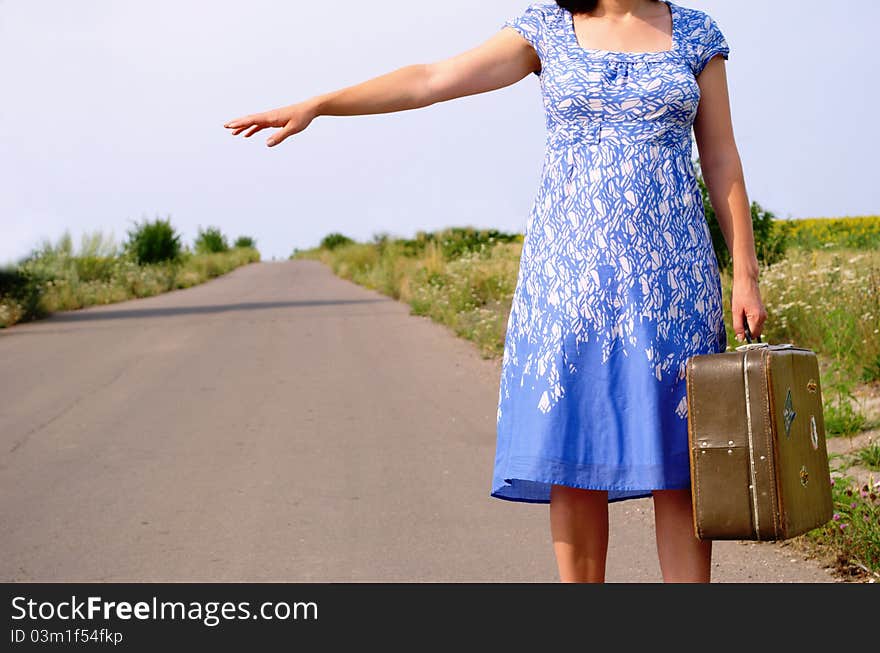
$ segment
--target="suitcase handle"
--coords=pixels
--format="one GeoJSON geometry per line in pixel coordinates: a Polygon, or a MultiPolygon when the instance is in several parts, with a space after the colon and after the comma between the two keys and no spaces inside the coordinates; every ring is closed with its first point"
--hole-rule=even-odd
{"type": "Polygon", "coordinates": [[[772,345],[761,341],[761,335],[757,336],[757,342],[752,342],[752,335],[748,326],[747,320],[744,316],[744,330],[747,343],[736,347],[736,351],[741,351],[760,348],[765,348],[777,350],[784,349],[793,349],[805,351],[813,351],[808,348],[802,347],[798,347],[790,343],[772,345]]]}
{"type": "MultiPolygon", "coordinates": [[[[744,322],[744,331],[747,344],[738,345],[735,349],[738,351],[742,351],[750,349],[770,347],[769,343],[762,342],[760,335],[757,338],[757,342],[754,341],[745,316],[743,316],[744,322]]],[[[784,345],[784,347],[792,347],[792,345],[784,345]]]]}
{"type": "MultiPolygon", "coordinates": [[[[752,344],[752,335],[748,325],[747,318],[743,315],[745,337],[748,344],[752,344]]],[[[757,342],[761,344],[761,337],[759,334],[757,337],[757,342]]]]}

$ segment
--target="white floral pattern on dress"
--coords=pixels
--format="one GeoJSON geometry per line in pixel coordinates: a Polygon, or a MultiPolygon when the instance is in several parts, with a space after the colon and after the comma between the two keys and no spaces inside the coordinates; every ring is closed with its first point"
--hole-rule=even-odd
{"type": "MultiPolygon", "coordinates": [[[[705,13],[666,1],[672,15],[672,49],[658,52],[620,52],[583,48],[577,41],[570,13],[556,4],[532,3],[524,13],[505,22],[533,45],[541,61],[540,81],[546,117],[547,139],[541,184],[528,216],[517,284],[507,324],[497,416],[498,422],[515,386],[543,387],[536,409],[551,412],[566,392],[563,372],[579,372],[579,352],[585,347],[600,347],[603,365],[619,356],[639,356],[644,363],[644,372],[659,381],[683,380],[687,357],[725,350],[726,344],[718,267],[691,158],[691,131],[701,94],[696,77],[715,54],[728,58],[728,44],[714,20],[705,13]]],[[[688,417],[684,397],[672,408],[680,419],[688,417]]]]}

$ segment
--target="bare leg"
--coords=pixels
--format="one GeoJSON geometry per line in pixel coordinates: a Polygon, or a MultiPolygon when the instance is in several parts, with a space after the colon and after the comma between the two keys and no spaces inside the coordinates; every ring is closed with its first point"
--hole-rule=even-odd
{"type": "Polygon", "coordinates": [[[608,504],[607,491],[578,489],[554,484],[551,488],[550,516],[551,532],[561,582],[583,582],[604,583],[609,530],[608,523],[608,504]]]}
{"type": "Polygon", "coordinates": [[[664,581],[679,583],[710,583],[711,563],[711,540],[701,541],[694,534],[692,507],[690,489],[682,490],[653,490],[654,501],[656,540],[659,559],[664,581]]]}

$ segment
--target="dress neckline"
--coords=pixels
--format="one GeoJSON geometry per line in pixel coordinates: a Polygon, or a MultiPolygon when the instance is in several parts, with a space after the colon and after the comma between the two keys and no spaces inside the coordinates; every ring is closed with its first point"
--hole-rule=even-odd
{"type": "Polygon", "coordinates": [[[677,52],[679,48],[678,25],[679,21],[678,6],[670,0],[659,0],[669,8],[671,20],[671,48],[666,50],[642,52],[632,51],[617,51],[582,47],[579,43],[574,24],[573,14],[570,10],[560,7],[566,22],[566,31],[570,45],[577,51],[584,55],[604,58],[621,59],[656,60],[663,59],[677,52]]]}

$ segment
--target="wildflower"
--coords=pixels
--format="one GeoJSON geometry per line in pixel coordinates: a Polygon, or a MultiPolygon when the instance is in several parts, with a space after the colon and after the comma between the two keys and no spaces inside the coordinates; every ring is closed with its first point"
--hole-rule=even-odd
{"type": "Polygon", "coordinates": [[[857,507],[857,503],[856,502],[852,502],[850,505],[851,510],[852,509],[855,509],[857,507]]]}
{"type": "Polygon", "coordinates": [[[840,521],[841,517],[842,516],[838,513],[834,513],[833,516],[833,520],[836,521],[840,521]]]}
{"type": "Polygon", "coordinates": [[[845,523],[841,523],[839,526],[841,531],[843,532],[848,526],[849,525],[845,523]]]}

